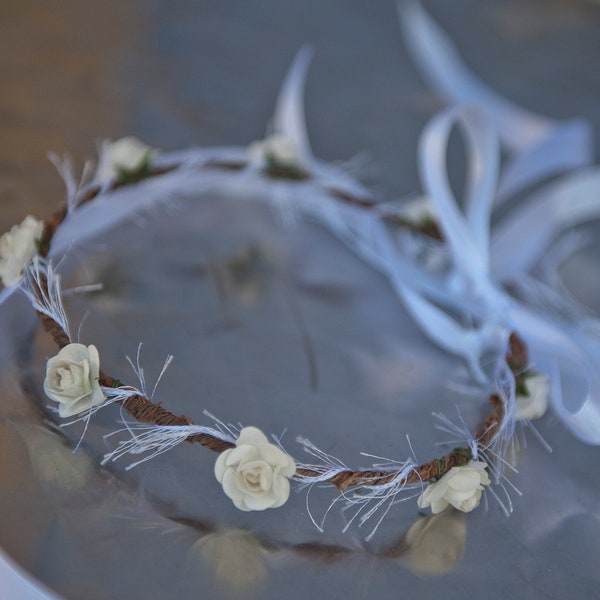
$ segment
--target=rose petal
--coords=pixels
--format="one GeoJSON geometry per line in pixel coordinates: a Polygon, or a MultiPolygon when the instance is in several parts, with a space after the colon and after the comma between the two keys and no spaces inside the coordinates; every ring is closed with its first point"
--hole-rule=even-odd
{"type": "Polygon", "coordinates": [[[274,478],[273,485],[273,490],[274,502],[272,506],[274,508],[281,506],[286,503],[289,497],[290,491],[290,484],[288,479],[284,477],[279,476],[274,478]]]}
{"type": "Polygon", "coordinates": [[[225,472],[227,468],[226,460],[229,455],[234,449],[228,449],[221,453],[218,457],[214,467],[215,476],[217,480],[221,483],[225,472]]]}
{"type": "Polygon", "coordinates": [[[239,445],[231,451],[227,458],[226,464],[229,468],[229,466],[239,465],[243,461],[250,461],[259,458],[259,454],[257,449],[250,445],[242,444],[244,445],[239,445]]]}
{"type": "Polygon", "coordinates": [[[481,495],[481,491],[477,491],[475,495],[461,503],[457,508],[464,512],[470,512],[476,508],[480,503],[481,495]]]}
{"type": "Polygon", "coordinates": [[[248,495],[244,497],[244,503],[246,507],[246,510],[250,510],[261,511],[273,507],[274,501],[274,497],[270,494],[259,496],[252,496],[248,495]]]}
{"type": "Polygon", "coordinates": [[[448,485],[454,490],[461,491],[467,491],[476,488],[480,481],[480,473],[473,471],[469,471],[464,469],[454,474],[448,485]]]}
{"type": "Polygon", "coordinates": [[[231,468],[227,468],[223,476],[222,483],[224,492],[234,503],[236,507],[242,510],[249,510],[245,507],[244,500],[245,495],[239,488],[237,484],[236,471],[231,468]]]}
{"type": "Polygon", "coordinates": [[[100,361],[99,354],[97,349],[94,345],[90,345],[86,348],[88,349],[90,366],[90,376],[92,380],[97,380],[99,377],[99,373],[100,369],[99,367],[100,361]]]}
{"type": "Polygon", "coordinates": [[[429,503],[437,502],[441,498],[443,497],[447,489],[447,481],[443,478],[436,482],[431,484],[425,489],[424,494],[426,501],[429,503]]]}
{"type": "Polygon", "coordinates": [[[244,445],[256,446],[263,445],[270,445],[269,441],[262,431],[255,427],[251,426],[242,429],[236,443],[237,446],[244,445]]]}
{"type": "Polygon", "coordinates": [[[445,494],[445,498],[454,505],[459,505],[470,498],[482,487],[478,485],[467,490],[456,491],[458,490],[450,490],[445,494]]]}

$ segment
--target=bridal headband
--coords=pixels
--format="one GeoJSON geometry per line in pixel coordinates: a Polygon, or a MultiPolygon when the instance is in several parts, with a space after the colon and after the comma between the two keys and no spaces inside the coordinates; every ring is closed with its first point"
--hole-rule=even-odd
{"type": "MultiPolygon", "coordinates": [[[[102,465],[129,456],[133,467],[186,441],[217,453],[213,474],[238,510],[259,511],[284,506],[291,487],[331,486],[338,492],[331,506],[340,502],[353,513],[348,523],[373,521],[372,535],[393,504],[415,498],[418,506],[438,513],[450,506],[468,513],[489,493],[507,514],[512,510],[512,451],[521,430],[528,431],[545,444],[532,422],[544,414],[550,401],[557,416],[582,443],[600,444],[599,326],[557,282],[559,265],[576,245],[555,243],[569,228],[600,215],[600,172],[588,166],[592,155],[590,127],[582,121],[554,122],[517,108],[475,79],[465,68],[449,41],[417,3],[406,3],[400,13],[408,46],[430,83],[450,104],[428,122],[419,141],[418,160],[424,195],[416,209],[376,201],[371,193],[341,168],[321,161],[313,155],[305,128],[302,96],[311,51],[304,47],[297,56],[282,87],[268,137],[244,148],[209,148],[162,154],[131,137],[102,144],[97,169],[88,166],[78,183],[68,161],[53,157],[66,184],[67,202],[43,221],[29,216],[0,239],[0,272],[5,288],[0,299],[5,306],[23,291],[58,350],[47,362],[43,388],[62,424],[83,423],[85,432],[97,412],[116,405],[123,420],[117,432],[122,438],[104,457],[102,465]],[[296,431],[298,446],[310,460],[303,462],[276,437],[268,438],[257,423],[235,428],[205,412],[209,422],[203,425],[170,411],[168,397],[157,402],[140,375],[138,383],[121,382],[102,370],[102,354],[90,340],[78,341],[63,305],[59,264],[80,241],[100,237],[113,226],[171,196],[166,192],[203,191],[234,192],[241,189],[255,201],[279,207],[282,196],[298,216],[321,224],[388,281],[397,298],[426,335],[441,348],[464,359],[489,411],[477,430],[471,432],[460,416],[454,421],[444,414],[435,414],[436,426],[454,439],[449,450],[419,463],[414,456],[356,468],[325,452],[296,431]],[[446,162],[450,133],[456,128],[462,133],[467,154],[465,198],[458,202],[449,186],[446,162]],[[538,189],[491,227],[493,210],[507,199],[534,187],[538,189]],[[547,185],[542,182],[560,172],[563,177],[547,185]]],[[[324,525],[310,516],[319,530],[324,525]]]]}

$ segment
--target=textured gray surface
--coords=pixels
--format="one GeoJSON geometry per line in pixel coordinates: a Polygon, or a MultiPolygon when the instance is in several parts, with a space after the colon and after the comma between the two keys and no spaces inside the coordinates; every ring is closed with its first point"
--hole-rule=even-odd
{"type": "MultiPolygon", "coordinates": [[[[4,229],[29,212],[45,216],[61,197],[61,186],[45,158],[46,150],[71,151],[80,162],[93,151],[95,139],[132,133],[155,146],[169,149],[192,145],[241,145],[262,136],[279,84],[297,49],[308,41],[317,49],[307,87],[308,128],[316,155],[325,159],[346,159],[366,150],[370,161],[365,174],[383,200],[419,192],[414,153],[420,129],[439,104],[421,83],[402,46],[392,2],[128,2],[80,3],[68,1],[55,4],[4,2],[0,8],[2,94],[0,98],[0,220],[4,229]]],[[[19,392],[14,373],[3,374],[0,499],[3,515],[0,543],[27,568],[71,599],[203,597],[213,581],[209,562],[199,557],[190,567],[189,549],[204,532],[190,526],[174,528],[165,515],[196,520],[201,528],[248,527],[269,547],[266,578],[250,596],[297,598],[463,597],[467,594],[501,598],[595,597],[599,582],[595,562],[598,552],[598,449],[581,446],[549,417],[539,426],[555,453],[548,454],[533,440],[521,459],[516,483],[526,496],[513,496],[516,512],[507,520],[494,507],[467,516],[465,557],[444,577],[415,576],[404,561],[374,557],[374,552],[399,540],[419,515],[411,502],[392,511],[374,544],[363,548],[362,529],[340,534],[341,519],[334,511],[323,536],[311,526],[300,493],[280,513],[244,515],[222,504],[222,497],[210,474],[213,457],[197,448],[183,448],[133,472],[97,473],[86,453],[73,456],[47,432],[31,426],[40,420],[31,395],[19,392]],[[307,541],[340,545],[346,553],[333,562],[298,551],[297,544],[307,541]]],[[[283,234],[262,211],[249,211],[238,225],[228,226],[234,205],[227,202],[211,217],[224,228],[203,228],[205,213],[182,221],[178,212],[158,231],[132,243],[126,231],[115,233],[115,242],[128,243],[126,267],[116,254],[97,247],[89,269],[112,282],[112,292],[96,300],[84,336],[110,351],[111,370],[128,377],[122,354],[133,354],[138,341],[144,340],[144,365],[155,374],[168,351],[178,356],[161,390],[173,389],[171,406],[200,420],[202,407],[227,420],[250,421],[258,414],[266,430],[304,434],[351,464],[359,463],[359,450],[399,459],[407,454],[404,434],[409,431],[419,457],[430,457],[436,439],[429,412],[464,400],[445,385],[463,374],[462,367],[423,340],[381,280],[315,227],[283,234]],[[244,251],[256,238],[268,245],[277,268],[263,287],[235,291],[228,305],[218,305],[203,265],[244,251]],[[317,394],[310,391],[306,362],[283,286],[290,286],[313,336],[320,376],[317,394]],[[149,247],[172,248],[142,273],[149,247]],[[174,243],[191,230],[204,233],[185,246],[185,258],[174,243]],[[170,284],[180,291],[180,301],[173,304],[170,284]],[[202,399],[188,406],[190,388],[202,399]],[[144,315],[134,309],[144,298],[144,315]]],[[[527,107],[554,117],[584,116],[600,125],[599,85],[595,61],[600,51],[600,9],[595,2],[462,2],[428,4],[475,72],[500,92],[527,107]]],[[[89,438],[92,457],[103,451],[102,435],[116,415],[104,414],[89,438]]],[[[30,381],[39,386],[44,354],[52,352],[39,336],[30,381]]],[[[314,490],[314,511],[323,511],[331,494],[314,490]]],[[[216,587],[214,594],[229,597],[231,590],[216,587]]],[[[86,307],[75,302],[74,315],[83,315],[86,307]]]]}

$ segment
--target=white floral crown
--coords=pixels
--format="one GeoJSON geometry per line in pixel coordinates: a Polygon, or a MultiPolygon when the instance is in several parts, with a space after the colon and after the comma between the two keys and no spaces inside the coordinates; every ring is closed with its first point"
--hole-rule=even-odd
{"type": "MultiPolygon", "coordinates": [[[[542,202],[535,196],[494,234],[494,255],[490,249],[490,217],[493,201],[509,197],[554,170],[578,167],[590,158],[584,153],[575,161],[572,150],[589,131],[544,121],[510,106],[463,73],[460,62],[441,59],[448,48],[425,14],[415,6],[405,15],[409,42],[419,61],[426,62],[435,84],[437,70],[462,73],[458,92],[448,92],[478,105],[458,104],[434,117],[423,132],[418,153],[427,202],[411,209],[376,203],[369,192],[342,170],[313,157],[304,126],[302,92],[310,51],[301,50],[282,88],[270,137],[247,148],[198,150],[163,155],[132,138],[104,143],[92,182],[76,183],[66,162],[56,161],[67,184],[67,203],[42,222],[30,216],[0,239],[0,276],[5,286],[2,302],[16,289],[24,291],[60,351],[48,361],[43,390],[58,406],[59,418],[88,422],[100,408],[117,403],[137,422],[126,424],[131,436],[104,457],[103,464],[126,455],[146,454],[136,465],[187,441],[218,452],[214,474],[238,509],[248,511],[281,507],[288,499],[291,481],[301,485],[332,484],[363,522],[378,512],[384,516],[391,505],[403,497],[418,496],[417,505],[438,513],[450,506],[467,513],[477,507],[484,491],[489,490],[508,514],[512,507],[493,488],[506,492],[507,468],[517,422],[538,433],[530,422],[545,414],[550,394],[556,414],[583,442],[600,444],[600,408],[593,392],[598,389],[597,360],[590,349],[597,341],[567,298],[527,272],[546,251],[554,233],[568,225],[600,214],[600,200],[591,197],[592,184],[579,178],[553,185],[554,209],[543,225],[538,222],[542,202]],[[216,189],[235,183],[256,191],[256,197],[270,202],[274,180],[298,213],[322,223],[376,270],[381,272],[424,333],[446,350],[464,357],[492,410],[475,434],[439,414],[440,428],[455,435],[459,442],[449,453],[419,465],[415,459],[353,470],[300,436],[297,441],[315,460],[307,464],[292,459],[277,440],[273,444],[256,426],[238,430],[219,421],[212,426],[196,425],[189,417],[176,415],[134,386],[124,384],[102,371],[97,347],[74,342],[61,298],[61,285],[53,262],[65,255],[74,239],[97,234],[125,216],[160,201],[163,195],[150,193],[128,206],[110,204],[112,191],[150,178],[162,191],[191,175],[216,189]],[[469,169],[464,213],[457,205],[447,180],[444,157],[450,132],[456,123],[463,129],[467,145],[469,169]],[[500,144],[496,132],[498,120],[530,133],[529,142],[516,143],[498,182],[500,144]],[[588,385],[576,411],[567,409],[561,394],[561,370],[584,379],[588,385]],[[561,201],[577,188],[582,209],[565,222],[561,201]],[[85,227],[75,231],[68,224],[85,211],[85,227]],[[532,231],[532,224],[538,225],[533,241],[524,247],[524,233],[532,231]],[[565,138],[572,140],[570,153],[564,151],[565,138]]],[[[503,129],[503,144],[514,135],[510,127],[503,129]]]]}

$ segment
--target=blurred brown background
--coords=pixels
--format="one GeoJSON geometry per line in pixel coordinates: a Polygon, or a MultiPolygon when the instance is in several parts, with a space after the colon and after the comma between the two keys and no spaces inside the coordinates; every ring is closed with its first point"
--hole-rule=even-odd
{"type": "MultiPolygon", "coordinates": [[[[367,174],[384,197],[395,197],[416,191],[415,144],[422,125],[438,104],[412,67],[400,37],[394,2],[351,0],[260,1],[218,0],[37,1],[3,0],[0,4],[0,226],[3,230],[29,212],[42,216],[62,198],[62,185],[46,157],[47,151],[71,152],[79,166],[93,155],[98,138],[134,134],[155,146],[170,149],[192,145],[244,144],[262,135],[281,79],[295,52],[305,42],[313,44],[316,51],[308,82],[307,107],[311,137],[317,155],[327,159],[347,159],[366,149],[372,165],[367,174]]],[[[470,67],[495,88],[526,107],[553,117],[585,116],[600,125],[599,80],[596,58],[600,55],[600,4],[591,0],[430,1],[425,4],[454,39],[470,67]]]]}

